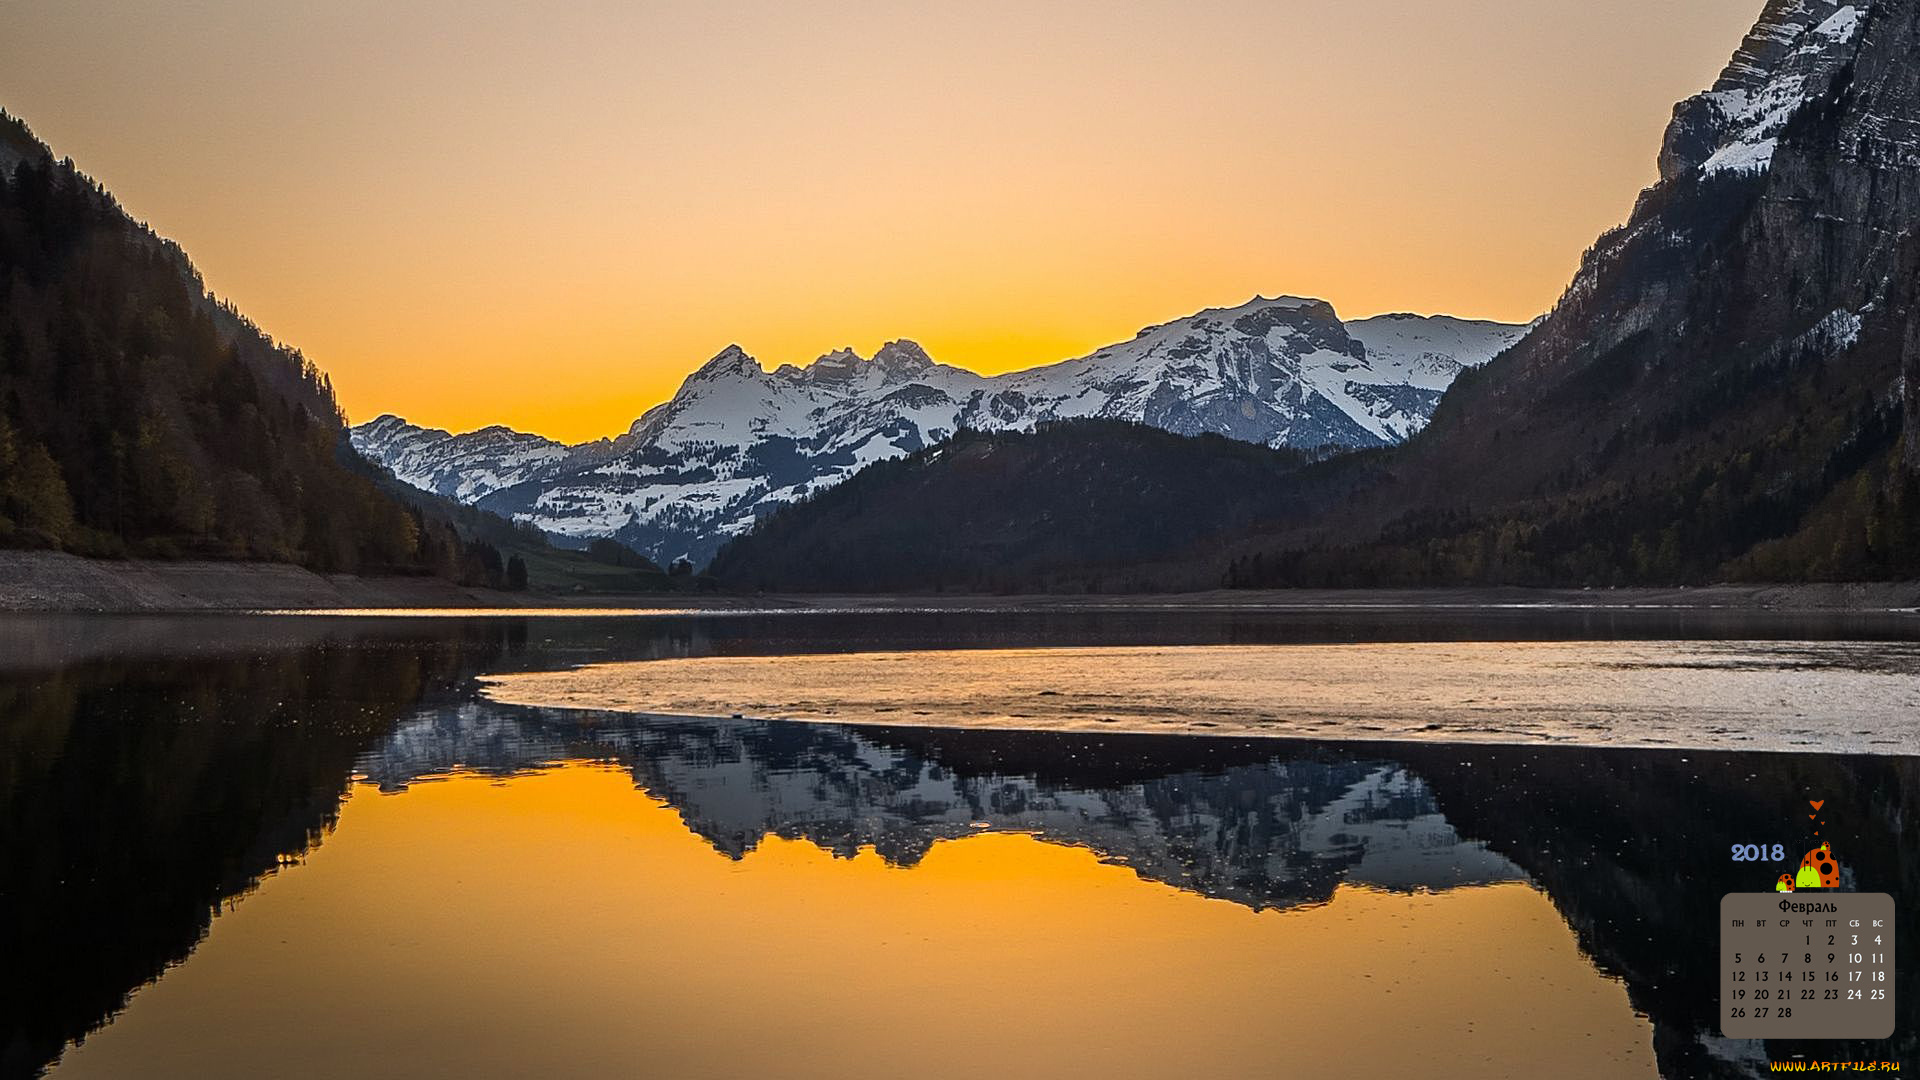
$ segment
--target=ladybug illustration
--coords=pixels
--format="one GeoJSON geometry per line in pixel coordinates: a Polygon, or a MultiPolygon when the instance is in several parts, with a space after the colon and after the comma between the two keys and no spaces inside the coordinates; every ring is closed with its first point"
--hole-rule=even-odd
{"type": "Polygon", "coordinates": [[[1839,885],[1838,866],[1829,843],[1824,842],[1818,847],[1808,852],[1801,862],[1794,884],[1799,888],[1835,888],[1839,885]]]}
{"type": "Polygon", "coordinates": [[[1778,878],[1775,888],[1777,892],[1793,892],[1795,888],[1794,879],[1792,875],[1783,873],[1778,878]]]}

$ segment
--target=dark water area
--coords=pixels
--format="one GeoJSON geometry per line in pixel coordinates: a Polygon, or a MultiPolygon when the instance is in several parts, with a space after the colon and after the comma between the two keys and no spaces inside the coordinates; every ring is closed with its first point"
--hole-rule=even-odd
{"type": "MultiPolygon", "coordinates": [[[[961,730],[648,716],[496,705],[477,696],[475,677],[615,660],[922,649],[1451,641],[1768,640],[1915,641],[1911,615],[1578,611],[1296,613],[1142,612],[740,614],[586,618],[65,617],[0,619],[0,1049],[4,1076],[437,1074],[590,1075],[612,1068],[673,1074],[897,1075],[899,1061],[849,1057],[852,1039],[889,1040],[888,1023],[927,1024],[1046,985],[1050,1022],[1011,1040],[1035,1072],[1314,1074],[1314,1068],[1397,1069],[1410,1040],[1426,1075],[1763,1076],[1770,1058],[1919,1062],[1913,932],[1898,938],[1895,1038],[1821,1043],[1720,1039],[1716,915],[1722,893],[1769,890],[1776,867],[1730,861],[1734,844],[1813,845],[1806,800],[1821,799],[1820,832],[1845,863],[1843,887],[1920,898],[1920,759],[1896,756],[1499,746],[961,730]],[[526,983],[578,1015],[678,987],[655,1008],[613,1013],[569,1033],[564,1051],[504,1010],[484,1026],[504,1041],[476,1063],[459,1056],[484,1040],[433,1010],[517,1003],[526,983]],[[1323,1060],[1324,1032],[1287,1028],[1230,1052],[1249,1024],[1317,1008],[1375,1025],[1323,1060]],[[340,1010],[341,985],[305,976],[339,962],[340,981],[383,969],[381,1014],[420,1019],[386,1032],[340,1010]],[[921,937],[837,940],[829,953],[803,927],[837,904],[866,926],[906,926],[921,937]],[[718,1015],[754,1004],[772,1021],[723,1041],[697,1035],[718,1015]],[[885,1015],[836,1006],[837,986],[924,988],[880,995],[885,1015]],[[1071,938],[1075,911],[1108,948],[1044,955],[1036,944],[1071,938]],[[575,861],[540,869],[537,888],[516,869],[592,840],[575,861]],[[702,906],[732,914],[730,943],[700,919],[702,906]],[[455,979],[462,941],[490,959],[455,979]],[[1008,941],[991,973],[961,960],[1008,941]],[[1158,1022],[1169,1034],[1145,1050],[1129,1041],[1158,1022]],[[248,1030],[287,1056],[263,1063],[248,1030]],[[654,935],[621,952],[635,922],[654,935]],[[370,932],[385,910],[406,928],[370,932]],[[569,973],[543,985],[533,967],[569,973]],[[537,953],[498,944],[524,935],[537,953]]],[[[954,1051],[918,1072],[992,1073],[991,1051],[954,1051]]]]}

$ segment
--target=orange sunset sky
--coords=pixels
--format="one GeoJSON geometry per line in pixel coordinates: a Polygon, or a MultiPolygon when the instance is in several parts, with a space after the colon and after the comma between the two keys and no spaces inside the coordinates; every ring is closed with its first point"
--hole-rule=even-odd
{"type": "Polygon", "coordinates": [[[1658,139],[1674,101],[1707,85],[1759,11],[1761,0],[1269,0],[1265,2],[639,3],[498,0],[342,2],[12,0],[0,8],[0,102],[192,255],[213,289],[329,371],[354,422],[388,411],[457,431],[497,422],[573,441],[617,432],[730,341],[772,365],[911,336],[940,360],[992,373],[1081,354],[1154,322],[1263,293],[1323,296],[1347,316],[1408,309],[1523,321],[1550,306],[1585,248],[1652,178],[1658,139]]]}

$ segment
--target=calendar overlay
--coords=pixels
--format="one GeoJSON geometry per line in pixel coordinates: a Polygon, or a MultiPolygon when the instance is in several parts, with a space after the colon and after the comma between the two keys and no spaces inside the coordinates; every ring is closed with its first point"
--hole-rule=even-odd
{"type": "Polygon", "coordinates": [[[1820,892],[1730,893],[1723,896],[1720,912],[1720,1013],[1722,1034],[1729,1038],[1879,1039],[1895,1034],[1894,984],[1895,904],[1889,893],[1820,892]]]}

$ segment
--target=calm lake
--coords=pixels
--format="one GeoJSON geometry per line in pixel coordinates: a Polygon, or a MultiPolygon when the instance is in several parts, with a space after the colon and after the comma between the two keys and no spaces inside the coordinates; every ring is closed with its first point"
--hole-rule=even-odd
{"type": "Polygon", "coordinates": [[[1909,613],[1819,616],[1725,611],[1562,609],[1255,611],[1132,608],[1102,611],[930,611],[434,617],[0,617],[0,1076],[86,1077],[427,1076],[1739,1077],[1768,1075],[1768,1059],[1920,1061],[1914,932],[1898,938],[1894,1039],[1796,1043],[1720,1037],[1716,916],[1722,893],[1768,891],[1782,865],[1731,861],[1735,844],[1833,845],[1847,888],[1920,898],[1920,619],[1909,613]]]}

